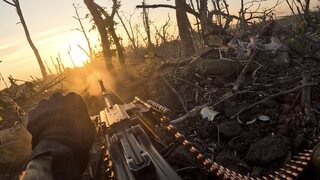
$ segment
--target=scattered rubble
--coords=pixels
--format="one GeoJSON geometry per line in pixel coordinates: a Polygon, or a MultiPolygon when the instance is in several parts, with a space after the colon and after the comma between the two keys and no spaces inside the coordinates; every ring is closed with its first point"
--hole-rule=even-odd
{"type": "MultiPolygon", "coordinates": [[[[175,125],[179,127],[179,131],[183,132],[188,140],[195,144],[206,156],[230,169],[245,175],[259,176],[276,169],[289,160],[298,152],[319,135],[320,122],[318,120],[320,116],[319,110],[320,88],[318,84],[320,77],[319,62],[315,56],[320,49],[314,42],[319,42],[319,35],[313,33],[313,41],[296,41],[291,35],[279,33],[275,36],[261,37],[250,34],[230,43],[228,47],[215,47],[205,51],[200,55],[192,58],[187,66],[170,67],[170,71],[162,72],[162,76],[175,77],[175,79],[167,79],[171,86],[165,94],[170,94],[170,90],[174,89],[174,94],[179,100],[180,107],[174,107],[169,104],[164,104],[174,111],[177,117],[192,112],[192,116],[184,116],[184,120],[172,118],[175,125]],[[194,114],[194,108],[204,105],[211,108],[204,110],[215,116],[204,115],[203,109],[197,109],[198,114],[194,114]],[[298,48],[312,47],[313,55],[302,53],[305,51],[298,48]],[[298,43],[296,48],[292,48],[292,42],[298,43]],[[221,113],[217,114],[211,112],[213,110],[221,113]],[[177,81],[178,78],[187,81],[177,81]]],[[[311,34],[305,34],[308,38],[311,34]]]]}

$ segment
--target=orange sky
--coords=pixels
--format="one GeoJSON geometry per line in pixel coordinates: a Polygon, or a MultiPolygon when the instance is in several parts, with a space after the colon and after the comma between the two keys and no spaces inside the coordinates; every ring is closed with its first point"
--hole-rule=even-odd
{"type": "MultiPolygon", "coordinates": [[[[48,63],[52,70],[54,69],[51,63],[50,56],[57,57],[57,54],[60,53],[65,64],[70,67],[72,66],[68,56],[67,51],[69,44],[72,46],[72,55],[79,67],[86,58],[85,54],[76,46],[79,44],[86,48],[86,43],[81,32],[71,30],[78,26],[77,22],[71,17],[75,14],[71,3],[79,3],[83,8],[79,9],[83,17],[88,12],[83,4],[82,0],[20,0],[22,10],[31,34],[32,38],[42,57],[48,63]]],[[[0,0],[0,58],[3,62],[0,65],[0,71],[6,78],[9,74],[18,79],[30,80],[29,75],[40,77],[40,71],[32,50],[26,40],[22,26],[18,24],[19,20],[14,8],[8,5],[0,0]]],[[[134,7],[142,2],[139,0],[122,0],[122,5],[120,9],[121,13],[126,14],[135,12],[133,21],[142,25],[140,11],[134,7]]],[[[150,14],[151,20],[157,24],[163,24],[168,14],[174,17],[174,11],[169,9],[151,9],[150,14]]],[[[239,0],[229,0],[230,4],[230,10],[236,13],[239,8],[239,0]]],[[[173,4],[174,0],[147,0],[148,4],[162,3],[173,4]]],[[[96,44],[98,39],[98,34],[94,32],[89,33],[92,44],[96,44]]],[[[95,0],[101,5],[106,6],[110,5],[110,0],[95,0]]],[[[120,24],[117,27],[120,36],[127,38],[120,24]]],[[[269,6],[277,0],[268,0],[263,6],[269,6]]],[[[282,13],[287,11],[286,5],[279,8],[282,13]]],[[[86,20],[85,26],[87,29],[91,26],[86,20]]],[[[0,88],[4,87],[3,82],[0,82],[0,88]]],[[[314,6],[317,0],[311,0],[314,6]]],[[[174,24],[174,18],[172,18],[174,24]]]]}

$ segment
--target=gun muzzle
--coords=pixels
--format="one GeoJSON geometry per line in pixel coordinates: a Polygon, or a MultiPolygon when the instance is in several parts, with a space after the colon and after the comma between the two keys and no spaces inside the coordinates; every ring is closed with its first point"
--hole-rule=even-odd
{"type": "Polygon", "coordinates": [[[114,104],[113,103],[111,99],[110,95],[104,85],[102,80],[99,80],[100,87],[101,89],[102,95],[104,98],[105,104],[107,109],[108,109],[112,108],[114,104]]]}

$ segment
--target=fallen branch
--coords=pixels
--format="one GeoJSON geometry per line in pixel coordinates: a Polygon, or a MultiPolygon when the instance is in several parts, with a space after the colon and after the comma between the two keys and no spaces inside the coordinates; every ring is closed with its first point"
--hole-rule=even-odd
{"type": "Polygon", "coordinates": [[[43,88],[42,88],[35,94],[36,96],[41,94],[43,92],[60,83],[64,80],[66,80],[64,79],[66,78],[61,75],[59,75],[59,76],[55,78],[48,83],[43,86],[43,88]]]}
{"type": "Polygon", "coordinates": [[[238,90],[240,87],[242,81],[249,68],[256,56],[258,52],[258,50],[253,50],[252,54],[249,60],[243,69],[238,77],[234,86],[233,85],[233,90],[238,90]]]}
{"type": "Polygon", "coordinates": [[[187,84],[189,84],[189,85],[194,87],[198,89],[202,92],[206,91],[201,87],[197,85],[194,83],[192,83],[192,82],[185,79],[174,76],[173,77],[174,79],[184,82],[187,84]]]}
{"type": "Polygon", "coordinates": [[[168,81],[165,77],[161,76],[160,76],[161,78],[172,91],[173,91],[180,101],[181,104],[185,112],[185,113],[189,115],[189,112],[186,105],[185,104],[182,98],[178,92],[176,90],[168,81]]]}
{"type": "Polygon", "coordinates": [[[223,102],[236,95],[239,95],[247,93],[256,93],[265,95],[269,95],[265,93],[260,91],[254,91],[246,90],[244,91],[240,91],[229,95],[225,97],[224,97],[215,103],[213,106],[214,107],[219,104],[223,102]]]}
{"type": "Polygon", "coordinates": [[[266,102],[271,99],[275,98],[279,96],[293,92],[294,92],[300,89],[308,86],[313,86],[318,84],[316,83],[306,83],[308,84],[304,84],[288,90],[279,92],[275,94],[269,96],[251,105],[247,107],[242,108],[241,110],[232,116],[231,115],[231,119],[233,119],[237,116],[238,116],[242,113],[258,105],[266,102]]]}
{"type": "Polygon", "coordinates": [[[171,121],[171,123],[175,124],[178,123],[185,121],[187,118],[196,116],[201,109],[210,105],[210,103],[206,103],[206,104],[201,105],[194,108],[189,111],[189,114],[186,114],[178,118],[171,121]]]}

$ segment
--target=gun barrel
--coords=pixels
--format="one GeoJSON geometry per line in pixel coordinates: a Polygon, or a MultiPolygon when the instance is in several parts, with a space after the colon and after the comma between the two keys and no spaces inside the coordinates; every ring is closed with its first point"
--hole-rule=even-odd
{"type": "Polygon", "coordinates": [[[102,96],[104,97],[105,104],[107,109],[108,109],[112,108],[114,104],[111,99],[110,95],[104,85],[102,80],[99,80],[100,87],[102,92],[102,96]]]}

